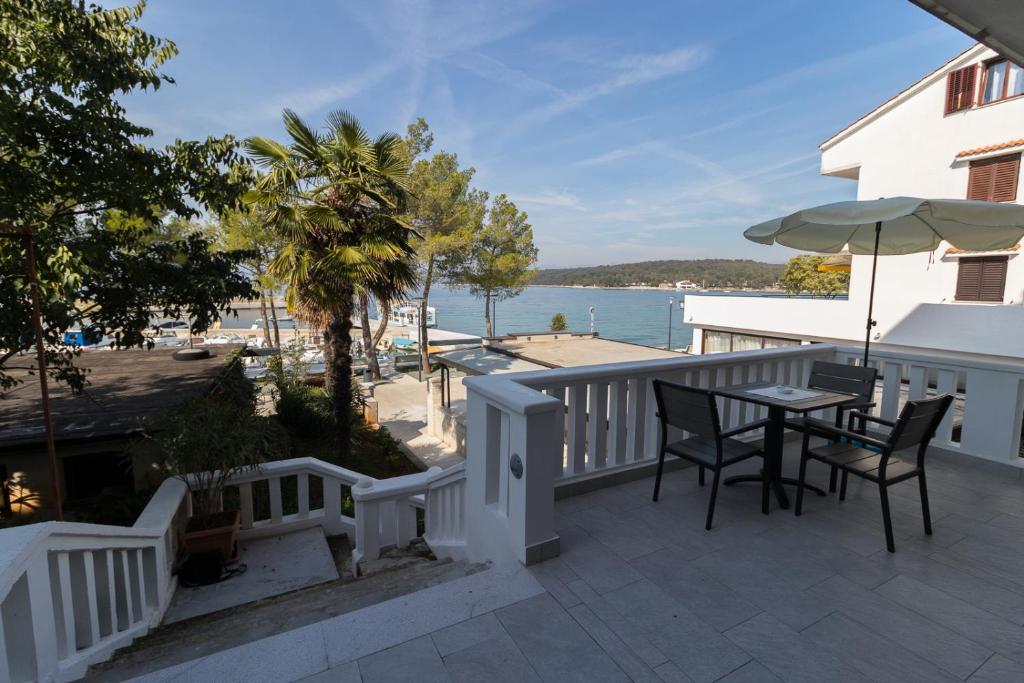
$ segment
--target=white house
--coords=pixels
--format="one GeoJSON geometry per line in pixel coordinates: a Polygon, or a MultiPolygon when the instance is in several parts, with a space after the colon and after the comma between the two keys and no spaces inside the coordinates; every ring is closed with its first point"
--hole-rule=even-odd
{"type": "MultiPolygon", "coordinates": [[[[902,196],[979,199],[1020,202],[1020,161],[1024,143],[1024,70],[978,43],[821,143],[821,171],[824,175],[857,181],[857,199],[902,196]]],[[[881,344],[1014,357],[1024,356],[1019,341],[1024,333],[1024,263],[1017,248],[996,253],[962,253],[943,245],[933,253],[879,258],[874,317],[879,321],[872,338],[881,344]]],[[[849,300],[772,299],[732,297],[686,297],[686,320],[695,326],[693,345],[696,352],[716,352],[812,341],[863,340],[871,269],[870,256],[853,257],[849,300]]]]}

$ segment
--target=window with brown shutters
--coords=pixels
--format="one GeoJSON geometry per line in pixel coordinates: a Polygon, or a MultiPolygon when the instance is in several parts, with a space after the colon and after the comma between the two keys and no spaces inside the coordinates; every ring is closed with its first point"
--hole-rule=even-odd
{"type": "Polygon", "coordinates": [[[967,199],[1002,202],[1016,200],[1021,155],[1019,154],[1009,155],[974,161],[970,162],[967,199]]]}
{"type": "Polygon", "coordinates": [[[977,67],[973,65],[949,73],[947,77],[947,83],[945,105],[945,113],[950,114],[970,107],[974,104],[977,67]]]}
{"type": "Polygon", "coordinates": [[[997,302],[1001,303],[1004,299],[1004,290],[1008,260],[1007,256],[984,256],[959,259],[959,266],[955,300],[960,301],[989,302],[997,302]]]}

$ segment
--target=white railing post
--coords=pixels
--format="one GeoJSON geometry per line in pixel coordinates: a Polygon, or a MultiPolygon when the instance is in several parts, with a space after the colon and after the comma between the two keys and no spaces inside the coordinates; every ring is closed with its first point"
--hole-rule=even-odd
{"type": "Polygon", "coordinates": [[[326,536],[337,535],[343,532],[344,528],[341,517],[342,513],[341,484],[339,480],[325,476],[321,479],[323,484],[324,516],[323,526],[326,536]]]}
{"type": "Polygon", "coordinates": [[[1011,462],[1019,459],[1022,412],[1022,376],[994,370],[974,368],[967,371],[966,392],[961,440],[961,450],[987,459],[1011,462]]]}
{"type": "MultiPolygon", "coordinates": [[[[379,556],[380,548],[380,504],[378,500],[363,501],[356,494],[354,503],[355,507],[356,532],[355,547],[352,553],[352,562],[353,572],[358,575],[359,571],[359,562],[365,558],[375,559],[379,556]]],[[[353,486],[353,493],[370,490],[374,484],[370,478],[362,478],[353,486]]]]}
{"type": "Polygon", "coordinates": [[[43,550],[26,573],[30,614],[30,627],[35,649],[35,663],[38,678],[43,678],[56,670],[59,658],[57,632],[53,598],[54,588],[51,583],[47,552],[43,550]]]}
{"type": "MultiPolygon", "coordinates": [[[[563,435],[559,426],[563,405],[560,400],[523,386],[508,382],[499,393],[486,393],[486,377],[463,380],[467,390],[467,444],[465,514],[467,552],[484,559],[516,559],[527,565],[557,555],[559,538],[554,531],[554,471],[552,461],[563,457],[563,435]],[[508,439],[501,439],[501,425],[507,421],[508,439]]],[[[586,385],[572,389],[571,405],[585,406],[584,393],[586,385]]],[[[582,438],[583,429],[577,408],[574,432],[582,438]]]]}

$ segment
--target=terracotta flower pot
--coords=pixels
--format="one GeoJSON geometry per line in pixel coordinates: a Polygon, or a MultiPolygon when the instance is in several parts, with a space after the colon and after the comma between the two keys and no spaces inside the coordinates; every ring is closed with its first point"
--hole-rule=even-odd
{"type": "Polygon", "coordinates": [[[184,537],[186,549],[191,554],[213,551],[219,551],[225,563],[230,562],[238,559],[237,550],[237,535],[240,528],[240,512],[235,510],[214,513],[203,517],[194,517],[190,519],[184,537]]]}

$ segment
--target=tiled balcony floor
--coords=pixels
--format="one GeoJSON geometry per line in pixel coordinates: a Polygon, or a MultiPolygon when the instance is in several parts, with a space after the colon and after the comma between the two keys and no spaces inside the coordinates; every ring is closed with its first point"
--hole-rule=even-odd
{"type": "MultiPolygon", "coordinates": [[[[803,517],[775,508],[767,518],[759,513],[759,490],[754,484],[721,489],[713,531],[702,530],[708,490],[697,487],[694,469],[667,474],[660,502],[651,503],[652,480],[645,480],[558,501],[557,523],[562,539],[562,556],[529,569],[546,592],[323,673],[316,680],[659,681],[1024,681],[1024,485],[1016,476],[956,467],[936,460],[928,464],[934,536],[923,535],[916,483],[906,482],[892,488],[897,553],[886,553],[876,490],[852,478],[848,498],[807,496],[803,517]]],[[[812,471],[811,481],[825,482],[824,469],[812,471]]]]}

